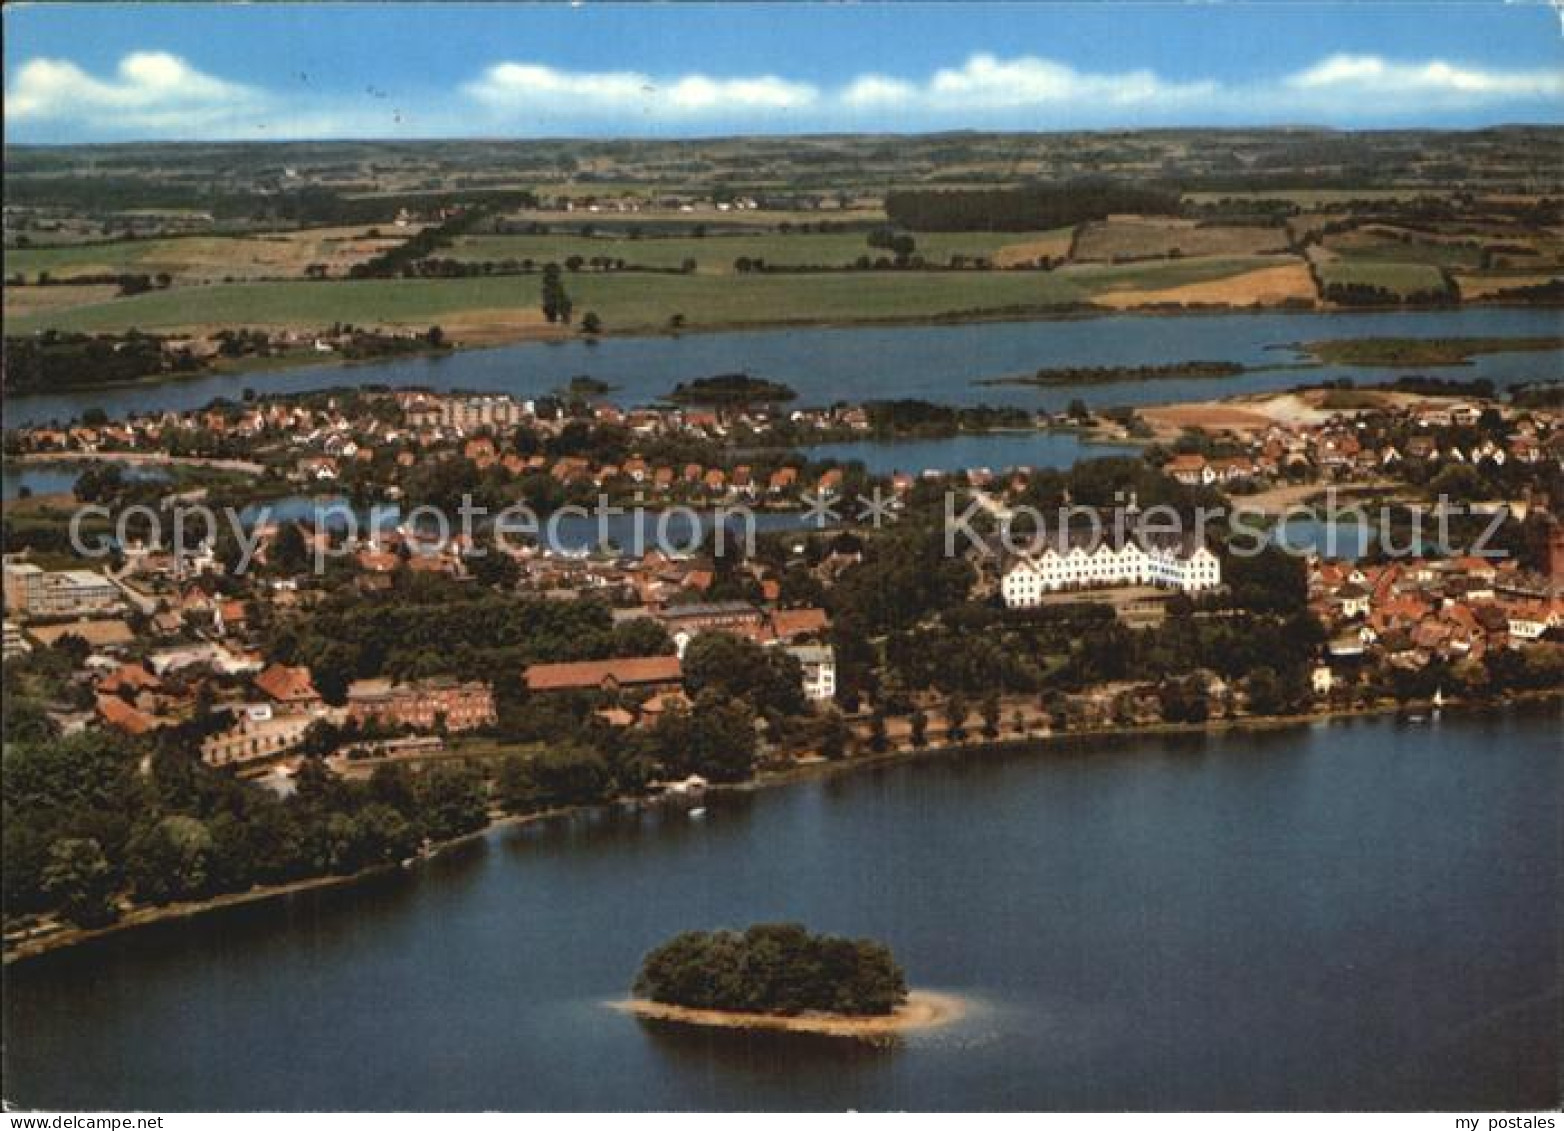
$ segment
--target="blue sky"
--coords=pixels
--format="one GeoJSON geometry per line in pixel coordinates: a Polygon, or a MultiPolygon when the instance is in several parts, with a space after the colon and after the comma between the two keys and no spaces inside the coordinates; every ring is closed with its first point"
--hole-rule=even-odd
{"type": "Polygon", "coordinates": [[[770,5],[607,5],[501,7],[496,5],[8,5],[5,10],[6,127],[10,141],[58,142],[155,138],[666,136],[856,130],[911,131],[960,128],[1049,129],[1184,125],[1319,124],[1345,127],[1454,126],[1564,120],[1564,28],[1560,11],[1543,4],[1457,3],[1318,4],[1263,0],[1246,4],[770,5]]]}

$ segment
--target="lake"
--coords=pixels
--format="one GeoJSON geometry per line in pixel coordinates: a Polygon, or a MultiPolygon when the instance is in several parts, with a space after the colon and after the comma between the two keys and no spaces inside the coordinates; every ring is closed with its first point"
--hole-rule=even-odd
{"type": "Polygon", "coordinates": [[[800,450],[812,460],[861,461],[871,475],[887,475],[901,472],[917,475],[925,471],[952,472],[984,467],[996,472],[1014,468],[1069,468],[1079,461],[1118,455],[1138,455],[1141,450],[1138,446],[1084,442],[1077,433],[1066,431],[1036,431],[1028,432],[1001,432],[899,440],[857,440],[804,446],[800,450]]]}
{"type": "MultiPolygon", "coordinates": [[[[70,494],[87,464],[63,460],[57,463],[37,464],[7,463],[0,470],[0,499],[11,500],[19,498],[24,489],[33,496],[70,494]]],[[[168,472],[162,467],[125,464],[118,464],[123,479],[152,482],[169,480],[168,472]]]]}
{"type": "Polygon", "coordinates": [[[493,832],[476,843],[389,879],[151,928],[12,967],[6,973],[7,1098],[18,1106],[113,1109],[959,1109],[1547,1109],[1559,1104],[1560,710],[1553,706],[1411,724],[1382,717],[1261,732],[1107,739],[1024,754],[933,758],[713,800],[703,823],[666,810],[615,810],[493,832]],[[643,953],[678,930],[784,919],[888,942],[917,986],[968,996],[971,1016],[888,1049],[813,1037],[651,1029],[601,1004],[623,996],[643,953]]]}
{"type": "MultiPolygon", "coordinates": [[[[377,384],[503,392],[526,398],[547,393],[577,375],[588,374],[618,386],[609,399],[626,404],[650,403],[692,377],[742,371],[786,382],[798,391],[801,405],[914,396],[939,403],[1012,405],[1060,410],[1077,396],[1092,405],[1142,405],[1278,389],[1347,375],[1365,383],[1393,378],[1397,372],[1336,366],[1300,370],[1281,368],[1219,380],[1165,380],[1046,388],[975,385],[973,381],[1068,365],[1150,365],[1192,360],[1230,361],[1250,366],[1281,366],[1297,360],[1294,351],[1276,348],[1300,341],[1354,337],[1543,336],[1564,333],[1564,313],[1554,309],[1473,307],[1452,310],[1347,314],[1237,314],[1164,317],[1143,315],[931,326],[788,329],[519,345],[349,366],[315,366],[278,372],[215,376],[80,392],[7,397],[8,426],[75,418],[91,406],[117,417],[133,412],[192,409],[223,395],[237,399],[246,386],[265,393],[297,392],[341,385],[377,384]]],[[[1500,385],[1560,377],[1563,353],[1483,354],[1467,366],[1421,370],[1468,378],[1486,376],[1500,385]]]]}

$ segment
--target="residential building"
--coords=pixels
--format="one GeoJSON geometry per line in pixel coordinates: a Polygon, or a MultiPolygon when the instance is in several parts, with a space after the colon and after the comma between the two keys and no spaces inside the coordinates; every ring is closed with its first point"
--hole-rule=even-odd
{"type": "Polygon", "coordinates": [[[385,724],[407,726],[420,730],[433,729],[442,722],[447,730],[454,732],[492,725],[496,719],[493,695],[489,686],[481,682],[460,683],[453,680],[431,680],[402,685],[387,679],[365,679],[350,684],[347,690],[348,718],[363,722],[374,720],[385,724]]]}
{"type": "Polygon", "coordinates": [[[787,648],[787,652],[799,661],[802,671],[802,684],[805,697],[811,701],[827,701],[834,698],[836,687],[836,668],[834,650],[830,645],[800,645],[787,648]]]}

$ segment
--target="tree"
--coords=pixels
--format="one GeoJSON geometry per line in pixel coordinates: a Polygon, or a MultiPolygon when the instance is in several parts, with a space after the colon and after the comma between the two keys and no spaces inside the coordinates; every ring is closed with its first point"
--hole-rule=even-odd
{"type": "Polygon", "coordinates": [[[310,563],[310,550],[298,523],[289,522],[281,525],[267,553],[268,562],[284,575],[291,576],[306,572],[310,563]]]}
{"type": "Polygon", "coordinates": [[[947,725],[947,739],[951,741],[961,741],[965,736],[964,726],[967,716],[967,705],[964,699],[959,695],[953,694],[946,701],[944,707],[944,714],[947,725]]]}
{"type": "Polygon", "coordinates": [[[915,747],[923,747],[927,741],[928,715],[920,709],[914,712],[909,719],[911,744],[915,747]]]}
{"type": "Polygon", "coordinates": [[[25,743],[44,741],[55,737],[58,729],[42,703],[34,699],[12,694],[8,692],[6,696],[5,709],[0,715],[0,736],[6,744],[21,742],[25,743]]]}
{"type": "Polygon", "coordinates": [[[801,671],[797,659],[781,649],[765,648],[746,638],[719,632],[703,632],[691,640],[685,651],[683,665],[686,684],[693,694],[712,687],[731,697],[743,697],[757,711],[799,715],[804,709],[801,671]]]}
{"type": "Polygon", "coordinates": [[[692,710],[669,710],[653,729],[653,744],[665,773],[674,776],[697,773],[712,780],[730,782],[746,780],[752,775],[757,745],[754,715],[743,702],[728,698],[715,689],[708,689],[697,697],[692,710]]]}
{"type": "Polygon", "coordinates": [[[584,316],[580,327],[583,334],[595,335],[601,333],[603,328],[601,319],[595,311],[589,311],[584,316]]]}
{"type": "Polygon", "coordinates": [[[551,262],[544,267],[542,279],[542,310],[547,321],[552,324],[561,321],[569,323],[571,314],[572,304],[563,284],[559,264],[551,262]]]}
{"type": "Polygon", "coordinates": [[[207,893],[209,859],[213,845],[210,834],[200,819],[183,815],[172,815],[143,826],[132,837],[127,850],[126,871],[137,897],[147,902],[160,904],[198,897],[207,893]]]}
{"type": "Polygon", "coordinates": [[[415,780],[415,794],[424,834],[435,841],[447,840],[478,830],[487,823],[487,791],[483,775],[474,767],[463,763],[442,763],[421,772],[415,780]]]}
{"type": "Polygon", "coordinates": [[[521,568],[515,557],[493,545],[483,547],[482,552],[469,555],[465,560],[470,573],[479,584],[503,590],[513,590],[521,577],[521,568]]]}
{"type": "Polygon", "coordinates": [[[1261,715],[1273,715],[1281,713],[1284,704],[1281,683],[1275,670],[1268,666],[1262,666],[1252,671],[1246,681],[1249,709],[1252,714],[1261,715]]]}
{"type": "Polygon", "coordinates": [[[818,742],[820,754],[829,760],[837,760],[845,756],[851,731],[841,713],[834,709],[828,709],[821,721],[818,742]]]}
{"type": "Polygon", "coordinates": [[[42,888],[46,895],[57,903],[63,916],[76,925],[89,928],[107,925],[119,916],[114,897],[117,886],[112,869],[97,840],[89,838],[63,838],[52,843],[42,874],[42,888]]]}
{"type": "Polygon", "coordinates": [[[106,503],[116,498],[124,491],[125,483],[121,467],[113,463],[101,462],[90,465],[81,472],[73,488],[73,493],[78,500],[85,503],[106,503]]]}
{"type": "Polygon", "coordinates": [[[673,654],[675,647],[663,623],[651,617],[637,617],[616,623],[612,630],[612,651],[615,656],[630,657],[673,654]]]}
{"type": "Polygon", "coordinates": [[[687,1007],[791,1015],[807,1011],[860,1015],[886,1015],[907,999],[905,976],[883,943],[812,934],[796,924],[760,924],[740,934],[731,931],[689,932],[677,936],[645,957],[633,991],[640,997],[687,1007]]]}
{"type": "Polygon", "coordinates": [[[588,804],[604,800],[611,792],[612,774],[606,759],[597,751],[583,747],[566,745],[532,757],[512,756],[503,762],[497,785],[498,800],[508,813],[526,813],[558,806],[588,804]]]}
{"type": "Polygon", "coordinates": [[[983,721],[982,732],[984,738],[991,740],[996,739],[999,735],[999,728],[1001,713],[999,698],[997,694],[990,692],[983,697],[980,704],[980,713],[983,721]]]}

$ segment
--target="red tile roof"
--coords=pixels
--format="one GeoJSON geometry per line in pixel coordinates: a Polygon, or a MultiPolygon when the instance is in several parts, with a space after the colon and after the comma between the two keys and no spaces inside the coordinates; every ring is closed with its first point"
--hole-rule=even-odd
{"type": "Polygon", "coordinates": [[[621,686],[673,683],[682,680],[682,664],[676,656],[653,656],[577,662],[532,665],[525,670],[525,681],[529,690],[537,691],[598,688],[610,680],[621,686]]]}
{"type": "Polygon", "coordinates": [[[319,694],[313,685],[309,669],[303,666],[291,667],[274,663],[257,675],[254,681],[256,687],[273,700],[284,703],[310,702],[319,699],[319,694]]]}
{"type": "Polygon", "coordinates": [[[97,698],[96,709],[106,724],[134,735],[144,734],[158,726],[157,721],[114,695],[102,695],[97,698]]]}

